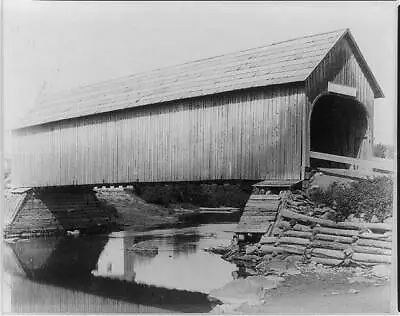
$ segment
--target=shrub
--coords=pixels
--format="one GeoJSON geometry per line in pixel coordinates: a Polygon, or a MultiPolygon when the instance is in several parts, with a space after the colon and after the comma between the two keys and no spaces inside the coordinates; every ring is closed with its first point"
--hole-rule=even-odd
{"type": "Polygon", "coordinates": [[[374,157],[385,158],[394,159],[394,146],[392,145],[387,145],[380,143],[376,144],[374,144],[373,149],[373,153],[374,157]]]}
{"type": "Polygon", "coordinates": [[[309,193],[310,199],[318,203],[322,203],[336,209],[336,221],[344,221],[349,215],[354,214],[355,217],[360,217],[363,213],[365,220],[370,221],[374,214],[380,222],[392,215],[393,195],[393,179],[383,176],[370,179],[363,179],[347,183],[332,183],[326,190],[318,189],[314,190],[309,193]]]}
{"type": "Polygon", "coordinates": [[[251,184],[253,183],[230,184],[209,184],[187,183],[176,183],[178,184],[158,185],[160,184],[148,185],[137,185],[136,193],[147,202],[167,206],[173,203],[188,203],[193,205],[209,207],[218,207],[222,205],[232,207],[244,207],[250,195],[252,189],[251,184]]]}
{"type": "Polygon", "coordinates": [[[386,157],[386,153],[387,149],[386,146],[380,143],[373,145],[373,154],[375,157],[384,158],[386,157]]]}

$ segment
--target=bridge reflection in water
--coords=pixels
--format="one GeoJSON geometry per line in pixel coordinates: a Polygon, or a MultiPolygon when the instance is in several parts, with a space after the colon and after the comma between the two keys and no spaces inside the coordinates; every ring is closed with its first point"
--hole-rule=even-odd
{"type": "Polygon", "coordinates": [[[73,312],[87,313],[106,312],[152,313],[163,312],[209,312],[215,304],[207,300],[207,291],[223,285],[231,279],[232,272],[237,268],[233,265],[224,262],[217,256],[205,252],[200,249],[208,243],[216,243],[216,238],[201,238],[199,232],[190,231],[167,236],[141,235],[117,237],[98,236],[94,237],[42,238],[18,241],[5,247],[4,267],[10,276],[11,312],[19,313],[24,312],[49,313],[60,312],[68,313],[73,312]],[[155,240],[160,250],[158,254],[151,255],[134,253],[128,249],[133,243],[148,239],[155,240]],[[199,280],[208,279],[210,284],[202,284],[199,280]],[[209,272],[209,278],[205,278],[205,272],[209,272]]]}

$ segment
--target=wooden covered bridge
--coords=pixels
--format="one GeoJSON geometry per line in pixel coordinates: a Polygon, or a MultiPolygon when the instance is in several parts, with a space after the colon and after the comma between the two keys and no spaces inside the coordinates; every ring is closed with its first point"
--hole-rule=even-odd
{"type": "Polygon", "coordinates": [[[13,183],[18,187],[41,188],[53,187],[76,188],[137,183],[238,180],[260,180],[269,185],[299,182],[306,178],[308,167],[348,168],[372,157],[374,99],[383,97],[383,93],[349,30],[342,30],[308,36],[233,53],[142,73],[78,88],[74,90],[45,97],[26,117],[14,132],[13,183]]]}

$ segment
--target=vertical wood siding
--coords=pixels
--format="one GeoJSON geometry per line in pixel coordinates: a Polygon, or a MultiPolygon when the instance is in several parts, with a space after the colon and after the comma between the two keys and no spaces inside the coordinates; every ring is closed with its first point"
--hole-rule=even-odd
{"type": "Polygon", "coordinates": [[[14,177],[16,185],[29,186],[46,186],[112,183],[224,180],[300,179],[301,153],[302,118],[305,101],[304,87],[292,84],[173,102],[169,104],[157,105],[58,122],[22,130],[15,133],[16,154],[13,160],[15,173],[14,177]]]}
{"type": "MultiPolygon", "coordinates": [[[[328,82],[350,86],[356,88],[357,93],[356,100],[363,104],[368,112],[368,128],[366,132],[367,139],[363,140],[361,147],[359,158],[367,159],[372,156],[373,128],[373,121],[374,113],[373,109],[374,101],[374,94],[370,84],[354,54],[351,45],[346,36],[337,43],[329,52],[322,61],[312,73],[306,81],[305,90],[306,88],[306,101],[307,123],[308,125],[313,103],[320,94],[327,91],[328,82]]],[[[306,155],[305,160],[307,163],[309,159],[308,155],[309,151],[309,132],[304,141],[305,149],[304,151],[306,155]]]]}

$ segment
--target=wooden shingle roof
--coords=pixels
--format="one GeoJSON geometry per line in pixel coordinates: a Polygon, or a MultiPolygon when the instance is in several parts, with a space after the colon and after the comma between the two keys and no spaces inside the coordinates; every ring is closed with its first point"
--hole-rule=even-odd
{"type": "MultiPolygon", "coordinates": [[[[32,111],[26,116],[19,128],[72,118],[171,101],[257,87],[304,81],[322,60],[339,39],[350,31],[346,29],[312,35],[255,48],[159,69],[144,73],[140,73],[113,80],[85,86],[65,92],[44,97],[32,111]]],[[[381,91],[367,65],[366,66],[378,91],[381,91]]]]}

